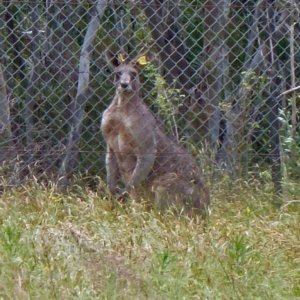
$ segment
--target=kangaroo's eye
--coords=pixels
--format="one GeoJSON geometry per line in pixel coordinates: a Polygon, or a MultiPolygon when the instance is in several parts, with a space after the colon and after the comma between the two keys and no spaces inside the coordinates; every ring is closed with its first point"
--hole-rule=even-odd
{"type": "Polygon", "coordinates": [[[121,72],[116,72],[115,75],[115,80],[118,81],[119,80],[121,76],[121,72]]]}
{"type": "Polygon", "coordinates": [[[136,78],[137,74],[137,72],[131,72],[131,76],[132,78],[136,78]]]}

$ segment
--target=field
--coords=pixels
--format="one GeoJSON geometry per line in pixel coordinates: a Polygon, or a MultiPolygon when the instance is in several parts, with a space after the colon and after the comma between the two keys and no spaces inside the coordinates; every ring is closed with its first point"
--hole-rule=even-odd
{"type": "Polygon", "coordinates": [[[60,193],[55,186],[47,188],[36,184],[13,189],[8,188],[1,192],[0,201],[0,299],[169,299],[300,299],[300,188],[295,184],[286,184],[281,208],[276,208],[272,203],[272,196],[269,184],[262,184],[255,181],[231,183],[225,178],[212,186],[212,206],[210,214],[205,222],[199,219],[190,219],[170,213],[162,215],[158,212],[148,211],[138,204],[126,205],[112,204],[102,191],[95,192],[75,186],[72,191],[60,193]]]}

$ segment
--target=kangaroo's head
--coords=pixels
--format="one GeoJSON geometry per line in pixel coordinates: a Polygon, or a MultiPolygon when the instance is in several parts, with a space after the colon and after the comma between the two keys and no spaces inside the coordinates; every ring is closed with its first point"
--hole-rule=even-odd
{"type": "Polygon", "coordinates": [[[114,83],[118,94],[126,95],[127,94],[138,94],[140,86],[139,76],[138,71],[138,66],[140,65],[139,60],[142,56],[145,56],[145,54],[141,54],[136,57],[132,60],[128,60],[128,58],[124,58],[123,54],[115,55],[109,49],[106,53],[106,57],[114,70],[114,83]]]}

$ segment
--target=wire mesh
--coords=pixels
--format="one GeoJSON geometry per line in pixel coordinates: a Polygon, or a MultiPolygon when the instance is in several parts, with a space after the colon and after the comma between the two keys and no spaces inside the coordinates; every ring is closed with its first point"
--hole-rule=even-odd
{"type": "Polygon", "coordinates": [[[283,176],[299,177],[299,129],[298,124],[300,40],[299,6],[296,1],[205,0],[133,1],[32,1],[2,1],[0,5],[1,19],[0,51],[1,55],[0,132],[0,176],[11,184],[18,184],[33,176],[39,180],[58,180],[63,184],[74,175],[88,182],[96,182],[94,178],[106,179],[105,158],[107,146],[101,131],[102,114],[112,101],[116,92],[111,69],[105,56],[107,49],[112,49],[117,54],[133,57],[147,49],[145,63],[139,73],[141,84],[138,90],[140,98],[152,111],[159,127],[190,152],[206,177],[217,174],[228,174],[234,179],[244,176],[254,176],[279,183],[283,176]]]}

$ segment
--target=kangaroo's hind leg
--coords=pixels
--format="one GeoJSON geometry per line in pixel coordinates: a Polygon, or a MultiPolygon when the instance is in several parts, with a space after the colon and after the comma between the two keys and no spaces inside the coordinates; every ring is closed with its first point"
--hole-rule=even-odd
{"type": "Polygon", "coordinates": [[[166,211],[167,209],[171,209],[176,211],[180,214],[182,212],[190,216],[194,213],[198,213],[202,214],[205,210],[206,206],[204,202],[200,200],[206,196],[202,194],[206,192],[201,189],[202,188],[194,183],[178,177],[176,173],[168,173],[161,176],[157,177],[153,183],[152,187],[154,195],[154,207],[159,209],[162,211],[166,211]]]}

